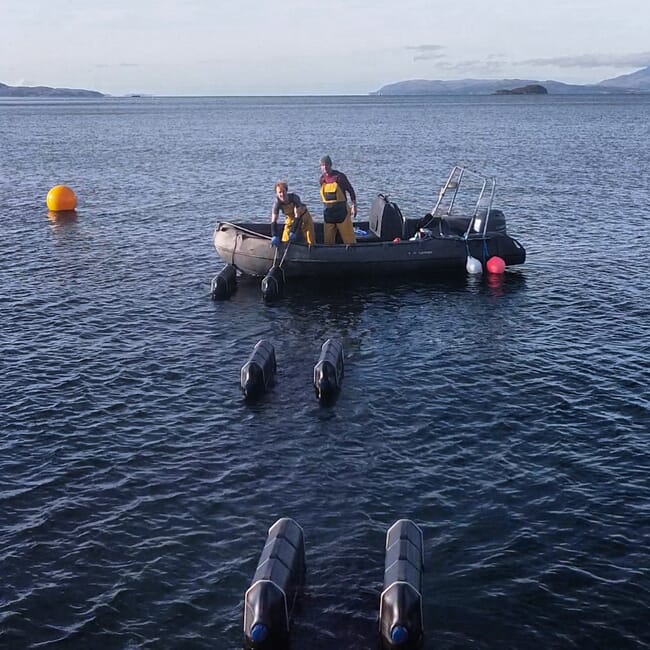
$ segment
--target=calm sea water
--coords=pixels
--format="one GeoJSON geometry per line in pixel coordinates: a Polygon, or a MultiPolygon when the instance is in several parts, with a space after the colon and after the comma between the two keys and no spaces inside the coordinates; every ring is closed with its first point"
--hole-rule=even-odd
{"type": "Polygon", "coordinates": [[[386,529],[398,518],[410,517],[424,529],[426,571],[424,583],[425,648],[648,648],[650,591],[650,279],[646,257],[649,246],[650,97],[548,97],[454,98],[298,98],[108,99],[100,101],[4,101],[0,103],[0,201],[3,227],[0,284],[0,648],[239,648],[242,604],[269,526],[280,516],[294,517],[306,531],[308,584],[293,626],[293,649],[375,649],[386,529]],[[317,290],[294,283],[278,306],[263,305],[258,282],[243,284],[230,302],[211,302],[208,282],[222,267],[211,244],[217,219],[268,219],[275,180],[284,178],[318,214],[318,158],[326,152],[351,177],[364,215],[377,192],[389,192],[409,217],[425,214],[452,165],[460,162],[498,177],[497,206],[507,214],[509,231],[528,248],[528,261],[498,280],[350,283],[317,290]],[[277,385],[261,403],[246,406],[239,390],[239,369],[261,336],[274,342],[278,361],[277,385]],[[323,340],[338,336],[345,346],[346,372],[342,394],[334,407],[318,407],[310,377],[323,340]],[[45,195],[58,182],[73,186],[80,202],[76,221],[48,217],[45,195]]]}

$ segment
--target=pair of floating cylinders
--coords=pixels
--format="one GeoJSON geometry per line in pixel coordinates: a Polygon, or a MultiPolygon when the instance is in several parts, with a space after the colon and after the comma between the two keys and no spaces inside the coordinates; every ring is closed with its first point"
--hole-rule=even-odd
{"type": "Polygon", "coordinates": [[[237,275],[236,268],[232,265],[226,265],[213,279],[211,283],[211,296],[213,300],[224,300],[229,298],[235,291],[237,287],[237,275]]]}
{"type": "Polygon", "coordinates": [[[241,369],[240,374],[241,389],[247,399],[256,399],[262,396],[271,385],[272,385],[277,368],[274,346],[268,341],[264,339],[260,339],[254,347],[252,352],[247,361],[241,369]]]}
{"type": "Polygon", "coordinates": [[[285,274],[283,269],[279,266],[273,266],[262,280],[261,287],[262,295],[265,301],[272,301],[278,299],[283,295],[285,282],[285,274]]]}
{"type": "Polygon", "coordinates": [[[63,212],[75,210],[77,203],[77,199],[73,190],[69,187],[65,185],[55,185],[48,193],[46,199],[46,203],[49,210],[53,212],[63,212]]]}
{"type": "Polygon", "coordinates": [[[420,646],[423,640],[422,575],[424,570],[423,551],[423,535],[421,530],[412,520],[402,519],[394,523],[387,532],[385,561],[384,584],[380,599],[379,624],[379,631],[381,646],[384,650],[411,650],[420,646]]]}
{"type": "Polygon", "coordinates": [[[249,589],[245,592],[244,605],[243,628],[246,649],[260,650],[286,648],[289,642],[290,622],[293,609],[300,590],[304,584],[305,574],[305,548],[303,529],[291,518],[281,518],[271,526],[249,589]]]}
{"type": "MultiPolygon", "coordinates": [[[[498,256],[491,256],[486,263],[486,268],[488,273],[497,274],[503,274],[505,271],[506,265],[504,260],[498,256]]],[[[483,270],[480,260],[469,255],[468,255],[466,263],[466,269],[469,274],[481,274],[483,270]]]]}
{"type": "Polygon", "coordinates": [[[327,339],[322,346],[319,358],[314,368],[313,382],[317,398],[321,402],[326,402],[335,398],[340,390],[344,373],[343,348],[342,344],[338,340],[332,339],[327,339]]]}

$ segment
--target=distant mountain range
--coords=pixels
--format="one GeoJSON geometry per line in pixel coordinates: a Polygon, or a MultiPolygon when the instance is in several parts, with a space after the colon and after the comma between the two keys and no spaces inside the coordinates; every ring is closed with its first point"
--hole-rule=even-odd
{"type": "Polygon", "coordinates": [[[58,97],[62,98],[69,97],[105,97],[101,92],[80,89],[56,88],[41,86],[32,87],[24,86],[10,86],[0,82],[0,97],[58,97]]]}
{"type": "Polygon", "coordinates": [[[541,85],[551,94],[601,94],[650,92],[650,66],[632,73],[620,76],[589,85],[569,84],[551,80],[541,81],[536,80],[514,79],[489,80],[467,79],[450,81],[417,79],[398,82],[386,85],[370,95],[412,95],[467,94],[486,95],[531,85],[541,85]]]}
{"type": "MultiPolygon", "coordinates": [[[[592,94],[637,93],[650,92],[650,65],[635,72],[588,85],[571,84],[550,80],[543,81],[524,79],[502,79],[498,80],[474,79],[452,80],[448,81],[419,79],[402,81],[386,85],[370,95],[415,95],[462,94],[487,95],[494,94],[532,94],[528,93],[513,92],[528,86],[541,86],[550,94],[592,94]]],[[[0,97],[76,97],[97,98],[107,96],[100,92],[90,90],[39,86],[10,86],[0,82],[0,97]]]]}

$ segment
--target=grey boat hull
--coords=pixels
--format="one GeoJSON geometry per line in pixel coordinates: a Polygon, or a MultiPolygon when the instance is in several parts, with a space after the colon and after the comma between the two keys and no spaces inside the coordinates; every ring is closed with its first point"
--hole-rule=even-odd
{"type": "MultiPolygon", "coordinates": [[[[273,265],[281,263],[287,277],[319,277],[372,276],[383,275],[396,276],[412,274],[427,275],[443,275],[452,272],[464,272],[468,254],[484,262],[492,256],[499,256],[510,266],[524,263],[526,256],[525,250],[519,242],[506,234],[497,232],[466,238],[458,234],[440,232],[425,239],[392,241],[382,241],[372,235],[359,237],[356,244],[315,245],[310,247],[301,242],[283,244],[277,249],[270,245],[270,224],[219,222],[215,228],[213,238],[216,251],[224,262],[233,266],[243,274],[264,277],[273,265]]],[[[407,220],[407,235],[417,231],[417,220],[407,220]]],[[[316,241],[322,241],[322,223],[316,223],[316,241]]],[[[368,232],[368,222],[355,224],[360,229],[368,232]]],[[[464,224],[460,224],[458,230],[463,232],[464,224]]]]}

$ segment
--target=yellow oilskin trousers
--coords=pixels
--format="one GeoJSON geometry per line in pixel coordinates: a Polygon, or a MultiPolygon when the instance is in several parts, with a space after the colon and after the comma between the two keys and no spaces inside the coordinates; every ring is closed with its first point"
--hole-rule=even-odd
{"type": "MultiPolygon", "coordinates": [[[[307,209],[300,218],[299,226],[303,234],[305,242],[310,246],[314,245],[316,240],[314,224],[313,220],[307,209]]],[[[294,215],[285,215],[285,222],[282,237],[282,242],[288,242],[290,233],[295,220],[294,215]]]]}
{"type": "Polygon", "coordinates": [[[351,216],[351,208],[346,204],[347,214],[344,220],[339,223],[324,223],[324,242],[326,245],[335,243],[337,230],[338,231],[344,244],[355,244],[356,242],[351,216]]]}

